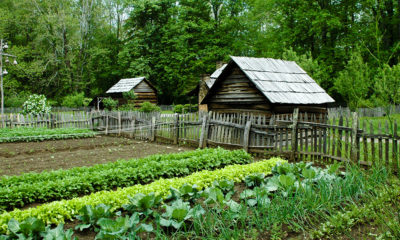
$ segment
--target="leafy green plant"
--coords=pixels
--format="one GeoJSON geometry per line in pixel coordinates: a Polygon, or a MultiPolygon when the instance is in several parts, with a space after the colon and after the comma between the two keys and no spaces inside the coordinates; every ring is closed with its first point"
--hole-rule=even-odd
{"type": "Polygon", "coordinates": [[[127,92],[123,92],[122,94],[124,99],[128,100],[132,100],[136,99],[137,96],[136,95],[133,89],[127,92]]]}
{"type": "Polygon", "coordinates": [[[142,103],[139,109],[139,111],[148,113],[151,112],[159,112],[161,111],[160,107],[159,107],[156,105],[147,101],[142,103]]]}
{"type": "Polygon", "coordinates": [[[119,217],[115,219],[106,218],[102,218],[97,221],[97,223],[100,228],[98,233],[95,239],[135,239],[138,233],[143,232],[141,231],[152,232],[153,230],[153,226],[149,224],[142,224],[138,225],[140,221],[139,214],[135,213],[131,216],[119,217]]]}
{"type": "Polygon", "coordinates": [[[124,209],[130,213],[133,213],[138,212],[139,214],[143,214],[146,216],[148,216],[153,213],[153,209],[158,207],[161,203],[162,202],[162,198],[160,195],[156,195],[152,193],[146,195],[141,193],[137,193],[134,197],[129,197],[129,203],[124,205],[123,206],[124,209]]]}
{"type": "Polygon", "coordinates": [[[184,202],[180,199],[179,199],[175,201],[170,205],[171,206],[167,205],[164,206],[166,211],[165,212],[160,219],[160,225],[166,227],[171,227],[171,226],[177,229],[181,228],[183,224],[187,221],[191,219],[200,217],[201,215],[205,213],[204,209],[199,205],[194,206],[196,207],[191,208],[189,203],[188,202],[184,202]]]}
{"type": "Polygon", "coordinates": [[[168,201],[174,201],[179,199],[183,199],[184,201],[188,201],[193,203],[200,195],[198,189],[197,185],[192,185],[192,186],[188,184],[185,184],[178,189],[176,189],[172,187],[170,189],[171,194],[165,199],[168,201]]]}
{"type": "Polygon", "coordinates": [[[254,174],[247,176],[246,177],[244,181],[247,187],[257,187],[261,185],[264,181],[265,177],[265,175],[261,173],[257,173],[259,174],[254,174]]]}
{"type": "Polygon", "coordinates": [[[8,228],[10,232],[10,237],[12,238],[25,239],[41,239],[41,233],[45,231],[45,225],[43,221],[33,217],[31,217],[21,222],[19,222],[15,219],[11,219],[8,223],[8,228]]]}
{"type": "Polygon", "coordinates": [[[42,238],[45,240],[77,240],[77,238],[72,236],[74,233],[72,229],[64,230],[64,226],[63,224],[59,224],[56,228],[52,229],[51,230],[50,226],[47,226],[45,232],[41,234],[42,238]]]}
{"type": "Polygon", "coordinates": [[[111,207],[104,204],[100,204],[94,207],[90,205],[87,205],[80,209],[78,213],[80,214],[75,217],[82,223],[75,227],[75,229],[79,229],[81,231],[85,229],[92,228],[96,229],[97,231],[96,225],[98,220],[102,218],[112,217],[112,213],[110,210],[111,207]]]}
{"type": "Polygon", "coordinates": [[[118,101],[111,98],[112,97],[106,97],[108,98],[104,98],[102,101],[104,105],[104,107],[108,110],[113,110],[117,107],[118,103],[118,101]]]}
{"type": "Polygon", "coordinates": [[[47,99],[44,95],[40,95],[35,94],[31,95],[30,95],[28,99],[24,102],[22,108],[23,108],[22,113],[25,114],[31,114],[36,116],[37,115],[50,113],[51,109],[51,106],[47,103],[47,99]]]}

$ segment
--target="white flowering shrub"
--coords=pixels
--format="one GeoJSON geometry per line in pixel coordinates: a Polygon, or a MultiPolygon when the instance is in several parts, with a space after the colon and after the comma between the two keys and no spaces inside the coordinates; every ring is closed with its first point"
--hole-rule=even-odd
{"type": "Polygon", "coordinates": [[[23,107],[22,113],[27,114],[31,114],[36,115],[50,113],[51,109],[51,107],[47,101],[46,97],[43,95],[34,94],[29,96],[28,100],[26,100],[23,104],[22,109],[23,107]]]}

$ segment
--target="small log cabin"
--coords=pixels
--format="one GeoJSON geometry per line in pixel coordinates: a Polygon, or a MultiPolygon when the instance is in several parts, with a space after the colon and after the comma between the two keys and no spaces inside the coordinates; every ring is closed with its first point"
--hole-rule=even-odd
{"type": "Polygon", "coordinates": [[[127,100],[123,98],[123,93],[133,90],[137,98],[133,101],[138,108],[143,102],[150,102],[157,105],[157,91],[155,87],[148,81],[147,81],[145,77],[138,77],[136,78],[122,79],[114,85],[108,90],[107,89],[106,94],[114,99],[118,100],[120,105],[127,103],[127,100]]]}
{"type": "Polygon", "coordinates": [[[324,89],[319,86],[303,69],[294,62],[268,58],[232,57],[228,64],[215,72],[214,80],[210,78],[206,83],[210,88],[200,104],[207,104],[208,111],[228,113],[234,113],[243,112],[266,115],[279,114],[288,114],[293,113],[294,108],[299,108],[300,112],[314,113],[318,114],[327,112],[327,104],[334,102],[334,99],[329,96],[324,89]]]}

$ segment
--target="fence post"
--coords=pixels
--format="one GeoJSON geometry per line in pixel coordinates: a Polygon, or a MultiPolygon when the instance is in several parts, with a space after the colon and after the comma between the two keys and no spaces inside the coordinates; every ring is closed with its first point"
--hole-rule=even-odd
{"type": "Polygon", "coordinates": [[[151,122],[151,141],[153,142],[155,141],[156,129],[156,118],[157,117],[153,116],[151,122]]]}
{"type": "Polygon", "coordinates": [[[295,108],[293,114],[292,134],[291,144],[292,148],[292,152],[291,157],[294,162],[296,159],[296,155],[298,147],[297,145],[298,145],[297,133],[298,121],[299,109],[297,108],[295,108]]]}
{"type": "Polygon", "coordinates": [[[248,152],[249,146],[250,135],[251,123],[252,123],[251,120],[248,120],[246,123],[244,131],[244,134],[243,147],[246,152],[248,152]]]}
{"type": "Polygon", "coordinates": [[[352,127],[351,146],[351,160],[354,162],[358,162],[358,158],[357,160],[358,155],[358,151],[359,151],[357,142],[358,135],[357,137],[358,131],[358,116],[357,112],[353,112],[352,117],[352,127]]]}
{"type": "Polygon", "coordinates": [[[201,132],[199,143],[199,148],[203,149],[206,145],[206,140],[208,136],[208,117],[206,113],[203,117],[201,132]]]}
{"type": "Polygon", "coordinates": [[[118,136],[122,135],[121,134],[122,128],[121,113],[119,110],[117,115],[118,117],[118,136]]]}
{"type": "Polygon", "coordinates": [[[131,128],[130,137],[132,138],[134,137],[135,127],[136,118],[137,117],[133,116],[131,118],[131,128]]]}
{"type": "Polygon", "coordinates": [[[179,114],[177,113],[175,113],[174,131],[174,144],[178,144],[179,142],[179,114]]]}
{"type": "Polygon", "coordinates": [[[109,117],[107,113],[106,118],[106,122],[105,135],[108,135],[108,129],[109,121],[109,117]]]}
{"type": "Polygon", "coordinates": [[[50,113],[50,127],[51,129],[55,128],[55,117],[53,113],[50,113]]]}

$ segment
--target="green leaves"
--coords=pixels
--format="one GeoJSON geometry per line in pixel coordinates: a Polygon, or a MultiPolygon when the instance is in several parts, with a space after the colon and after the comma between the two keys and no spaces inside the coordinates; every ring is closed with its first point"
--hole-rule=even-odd
{"type": "Polygon", "coordinates": [[[175,201],[169,206],[170,205],[165,205],[165,209],[166,211],[162,216],[160,219],[160,225],[166,227],[174,227],[175,229],[179,229],[184,223],[187,220],[199,217],[205,213],[204,209],[199,205],[194,206],[196,207],[191,208],[189,203],[188,202],[184,202],[180,199],[179,199],[175,201]]]}
{"type": "Polygon", "coordinates": [[[129,200],[130,200],[129,204],[122,205],[124,209],[131,213],[137,212],[143,214],[147,216],[153,212],[152,208],[155,208],[159,206],[163,198],[159,195],[156,196],[153,192],[147,195],[141,194],[143,193],[137,193],[132,199],[130,196],[129,200]]]}
{"type": "Polygon", "coordinates": [[[110,210],[110,206],[108,206],[104,204],[100,204],[95,207],[93,207],[90,205],[86,205],[82,208],[79,210],[79,214],[76,218],[82,222],[82,223],[76,226],[75,229],[79,229],[81,231],[92,227],[96,229],[96,224],[99,219],[102,218],[110,217],[112,214],[110,210]]]}

